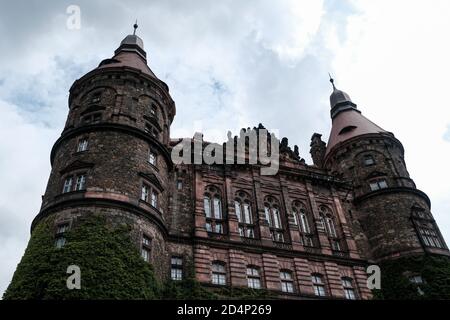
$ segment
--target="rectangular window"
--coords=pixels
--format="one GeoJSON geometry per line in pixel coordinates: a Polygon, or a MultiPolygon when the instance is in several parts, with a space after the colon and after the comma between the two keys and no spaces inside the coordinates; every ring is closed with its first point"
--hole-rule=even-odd
{"type": "Polygon", "coordinates": [[[182,190],[183,186],[182,180],[177,180],[177,190],[182,190]]]}
{"type": "Polygon", "coordinates": [[[322,277],[318,275],[313,275],[312,277],[312,281],[315,295],[318,296],[326,296],[325,287],[322,280],[322,277]]]}
{"type": "Polygon", "coordinates": [[[357,299],[356,298],[354,290],[350,288],[345,288],[344,291],[346,299],[353,300],[357,299]]]}
{"type": "Polygon", "coordinates": [[[244,222],[248,224],[252,224],[252,219],[251,210],[249,204],[245,203],[244,206],[244,222]]]}
{"type": "Polygon", "coordinates": [[[60,249],[61,248],[65,245],[66,241],[65,237],[64,236],[60,236],[56,238],[55,244],[56,248],[60,249]]]}
{"type": "Polygon", "coordinates": [[[66,193],[71,191],[72,189],[72,184],[73,178],[71,177],[67,177],[64,183],[63,189],[63,193],[66,193]]]}
{"type": "Polygon", "coordinates": [[[151,205],[156,208],[158,207],[158,194],[154,191],[152,191],[151,194],[151,205]]]}
{"type": "Polygon", "coordinates": [[[63,223],[65,224],[61,224],[57,226],[57,235],[62,234],[68,231],[69,227],[69,224],[67,223],[63,223]]]}
{"type": "Polygon", "coordinates": [[[148,236],[144,235],[143,234],[142,241],[141,256],[146,262],[150,262],[151,250],[151,240],[148,236]]]}
{"type": "Polygon", "coordinates": [[[294,291],[293,281],[291,273],[284,271],[285,272],[280,272],[281,286],[282,292],[293,293],[294,291]]]}
{"type": "Polygon", "coordinates": [[[332,243],[332,250],[337,251],[341,251],[340,244],[338,240],[333,240],[332,243]]]}
{"type": "Polygon", "coordinates": [[[210,222],[206,222],[205,227],[207,232],[212,232],[212,227],[210,222]]]}
{"type": "Polygon", "coordinates": [[[142,187],[141,196],[141,200],[146,201],[144,202],[148,202],[149,198],[149,194],[150,190],[148,186],[144,184],[142,187]]]}
{"type": "Polygon", "coordinates": [[[387,184],[386,180],[382,180],[378,181],[378,182],[380,189],[386,188],[388,187],[387,184]]]}
{"type": "Polygon", "coordinates": [[[284,236],[282,231],[271,230],[271,232],[272,240],[276,242],[284,242],[284,236]]]}
{"type": "Polygon", "coordinates": [[[84,175],[79,175],[77,178],[75,188],[76,191],[84,190],[85,188],[85,175],[83,174],[84,175]]]}
{"type": "Polygon", "coordinates": [[[182,280],[183,270],[183,262],[182,258],[178,257],[172,257],[171,260],[171,279],[177,281],[182,280]]]}
{"type": "Polygon", "coordinates": [[[58,224],[56,231],[56,235],[55,244],[56,248],[61,248],[65,245],[66,241],[65,234],[69,229],[69,225],[68,223],[58,224]]]}
{"type": "Polygon", "coordinates": [[[148,161],[151,165],[156,166],[156,160],[157,156],[154,152],[150,150],[149,152],[149,156],[148,161]]]}
{"type": "Polygon", "coordinates": [[[265,207],[265,218],[267,222],[270,225],[268,226],[272,226],[272,223],[270,217],[270,211],[268,210],[271,210],[267,207],[265,207]]]}
{"type": "Polygon", "coordinates": [[[248,287],[251,288],[256,289],[260,289],[261,287],[260,279],[258,278],[248,278],[248,287]]]}
{"type": "Polygon", "coordinates": [[[216,233],[222,234],[223,232],[223,227],[221,223],[217,223],[216,221],[214,231],[216,233]]]}
{"type": "Polygon", "coordinates": [[[226,275],[225,266],[221,264],[217,263],[213,263],[212,268],[212,283],[218,285],[226,285],[226,275]]]}
{"type": "Polygon", "coordinates": [[[210,198],[205,196],[204,199],[204,207],[205,215],[207,218],[211,218],[211,203],[210,198]]]}
{"type": "Polygon", "coordinates": [[[79,141],[77,149],[77,152],[82,152],[87,150],[88,146],[88,139],[86,138],[84,138],[80,140],[79,141]]]}
{"type": "Polygon", "coordinates": [[[342,278],[342,283],[344,290],[345,298],[351,300],[355,300],[356,298],[355,289],[354,291],[352,280],[351,278],[342,278]]]}
{"type": "Polygon", "coordinates": [[[386,180],[382,179],[378,180],[377,180],[370,182],[370,188],[373,192],[374,191],[381,189],[389,187],[388,186],[386,180]]]}
{"type": "Polygon", "coordinates": [[[255,268],[247,268],[247,273],[248,287],[251,288],[256,289],[260,289],[261,287],[261,283],[260,279],[259,270],[255,268]]]}
{"type": "Polygon", "coordinates": [[[147,250],[149,249],[143,247],[141,253],[142,258],[147,262],[150,262],[150,250],[147,250]]]}
{"type": "Polygon", "coordinates": [[[274,223],[274,227],[280,229],[281,229],[281,222],[280,217],[279,210],[275,208],[273,208],[272,211],[274,223]]]}

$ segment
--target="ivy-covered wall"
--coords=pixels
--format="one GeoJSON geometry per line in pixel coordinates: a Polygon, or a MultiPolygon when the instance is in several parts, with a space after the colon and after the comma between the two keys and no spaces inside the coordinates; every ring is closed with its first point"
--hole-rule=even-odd
{"type": "Polygon", "coordinates": [[[407,300],[416,299],[450,299],[450,259],[446,257],[442,257],[426,255],[424,256],[407,257],[381,263],[380,265],[381,271],[381,290],[373,290],[374,299],[384,299],[388,300],[397,299],[407,300]],[[415,275],[419,275],[424,279],[424,284],[414,284],[408,279],[415,275]]]}
{"type": "Polygon", "coordinates": [[[113,227],[107,224],[103,216],[92,215],[78,218],[74,227],[66,233],[66,243],[62,249],[55,248],[54,223],[51,217],[41,221],[33,231],[29,244],[8,288],[4,294],[3,299],[154,299],[160,295],[160,288],[150,265],[141,258],[138,251],[130,239],[130,227],[125,225],[113,227]],[[69,276],[66,272],[69,265],[78,265],[81,270],[81,289],[69,290],[66,285],[66,281],[69,276]]]}

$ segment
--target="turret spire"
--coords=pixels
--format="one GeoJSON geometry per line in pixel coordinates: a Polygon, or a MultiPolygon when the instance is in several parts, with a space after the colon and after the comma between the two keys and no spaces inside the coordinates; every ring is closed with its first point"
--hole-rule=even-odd
{"type": "Polygon", "coordinates": [[[134,32],[133,30],[133,35],[136,35],[136,31],[138,27],[137,20],[137,18],[134,25],[133,24],[134,32]]]}
{"type": "Polygon", "coordinates": [[[330,80],[331,83],[333,87],[333,91],[337,90],[336,89],[334,82],[334,80],[331,75],[332,74],[328,73],[330,80]]]}

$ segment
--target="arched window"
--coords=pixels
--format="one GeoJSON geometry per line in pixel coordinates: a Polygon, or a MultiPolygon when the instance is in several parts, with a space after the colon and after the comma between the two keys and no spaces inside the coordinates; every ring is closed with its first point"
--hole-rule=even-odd
{"type": "Polygon", "coordinates": [[[356,295],[355,290],[353,286],[353,279],[348,277],[342,277],[341,279],[344,292],[345,296],[345,298],[350,300],[354,300],[356,299],[356,295]]]}
{"type": "Polygon", "coordinates": [[[282,292],[293,293],[294,291],[294,285],[292,273],[290,270],[281,270],[280,272],[280,276],[281,286],[282,292]]]}
{"type": "Polygon", "coordinates": [[[324,206],[320,206],[319,209],[319,215],[321,223],[323,226],[329,238],[332,250],[337,251],[341,251],[341,246],[336,229],[335,221],[330,209],[328,207],[324,206]]]}
{"type": "Polygon", "coordinates": [[[235,202],[235,212],[237,216],[239,224],[239,232],[242,237],[251,238],[255,238],[255,233],[254,218],[252,212],[252,208],[250,198],[247,193],[243,192],[244,191],[240,191],[236,193],[235,202]]]}
{"type": "Polygon", "coordinates": [[[217,187],[212,186],[208,186],[204,195],[204,210],[206,218],[206,230],[209,232],[222,234],[225,233],[224,230],[225,223],[222,212],[222,205],[220,192],[217,187]]]}
{"type": "Polygon", "coordinates": [[[247,270],[246,274],[247,274],[248,287],[254,289],[260,289],[261,287],[261,277],[259,268],[254,266],[247,266],[247,270]]]}
{"type": "Polygon", "coordinates": [[[272,238],[273,241],[280,242],[284,242],[284,233],[283,228],[280,211],[280,207],[277,200],[272,197],[266,197],[264,205],[265,205],[265,218],[269,225],[272,238]]]}
{"type": "Polygon", "coordinates": [[[436,248],[445,248],[444,242],[437,229],[437,226],[435,222],[430,213],[429,213],[424,209],[419,206],[414,205],[412,209],[412,220],[417,231],[420,239],[422,243],[425,247],[436,248]]]}
{"type": "Polygon", "coordinates": [[[320,297],[326,296],[326,294],[325,285],[322,274],[315,273],[311,275],[311,278],[315,295],[318,296],[322,296],[320,297]]]}
{"type": "Polygon", "coordinates": [[[310,223],[308,215],[305,207],[302,203],[298,201],[294,201],[292,207],[292,211],[294,218],[295,223],[298,227],[303,245],[311,247],[314,246],[313,241],[313,234],[310,227],[310,223]]]}
{"type": "Polygon", "coordinates": [[[225,263],[221,261],[214,261],[212,264],[212,277],[211,279],[213,284],[220,285],[226,285],[226,270],[225,263]]]}

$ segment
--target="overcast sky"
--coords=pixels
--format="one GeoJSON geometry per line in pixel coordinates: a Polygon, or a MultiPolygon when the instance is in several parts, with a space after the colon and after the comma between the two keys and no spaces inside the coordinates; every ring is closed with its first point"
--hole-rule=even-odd
{"type": "Polygon", "coordinates": [[[299,144],[301,156],[310,164],[309,145],[312,132],[322,133],[326,142],[330,130],[329,105],[330,86],[327,73],[334,74],[337,87],[349,93],[364,115],[388,131],[392,131],[405,147],[408,170],[419,188],[428,194],[432,202],[432,211],[446,239],[450,241],[450,110],[449,102],[450,49],[448,32],[450,28],[450,1],[377,0],[357,1],[310,0],[272,1],[205,1],[128,1],[110,0],[100,1],[1,1],[0,9],[0,294],[5,290],[28,242],[31,221],[38,212],[50,171],[49,158],[51,147],[62,131],[66,119],[68,91],[73,81],[97,66],[102,59],[110,57],[123,38],[131,32],[135,17],[139,23],[138,34],[144,41],[150,67],[168,85],[178,110],[172,126],[172,137],[192,136],[196,130],[203,130],[206,140],[221,142],[225,140],[227,129],[237,134],[240,127],[252,127],[261,122],[268,128],[279,129],[280,136],[288,136],[290,145],[299,144]],[[81,13],[81,29],[69,30],[66,26],[67,17],[66,8],[72,4],[80,5],[81,13]]]}

